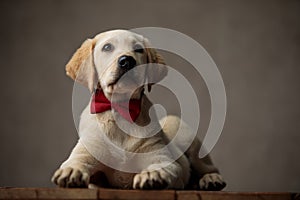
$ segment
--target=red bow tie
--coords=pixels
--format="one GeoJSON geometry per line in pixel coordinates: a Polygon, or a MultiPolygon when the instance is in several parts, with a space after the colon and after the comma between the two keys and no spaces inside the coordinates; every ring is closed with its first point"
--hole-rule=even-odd
{"type": "Polygon", "coordinates": [[[90,109],[92,114],[105,112],[105,111],[113,109],[117,111],[121,116],[131,123],[136,120],[141,110],[141,100],[133,99],[132,98],[129,102],[129,109],[128,107],[128,103],[126,102],[111,103],[105,96],[102,90],[97,89],[93,95],[92,98],[91,105],[90,109]]]}

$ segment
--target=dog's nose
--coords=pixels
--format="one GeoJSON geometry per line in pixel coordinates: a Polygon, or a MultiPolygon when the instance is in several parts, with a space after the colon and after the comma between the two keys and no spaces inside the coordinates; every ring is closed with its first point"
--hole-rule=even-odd
{"type": "Polygon", "coordinates": [[[128,56],[124,55],[125,56],[121,56],[118,61],[118,66],[123,69],[125,70],[129,70],[136,66],[136,61],[132,56],[128,56]]]}

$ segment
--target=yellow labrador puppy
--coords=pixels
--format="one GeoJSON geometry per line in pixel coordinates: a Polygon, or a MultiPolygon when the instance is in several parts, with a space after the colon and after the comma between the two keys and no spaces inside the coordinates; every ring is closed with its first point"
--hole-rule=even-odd
{"type": "Polygon", "coordinates": [[[155,116],[150,119],[148,113],[152,104],[144,93],[144,87],[137,86],[137,82],[148,80],[148,89],[155,83],[163,79],[167,74],[167,68],[163,66],[164,60],[154,49],[150,48],[148,40],[142,36],[126,30],[114,30],[99,34],[92,39],[87,39],[75,53],[66,66],[67,75],[87,87],[93,94],[91,101],[82,114],[79,129],[80,138],[69,157],[53,175],[52,181],[61,187],[88,187],[103,186],[104,182],[111,187],[127,189],[175,189],[194,188],[196,182],[197,189],[208,190],[222,190],[226,184],[208,156],[202,159],[197,158],[201,143],[196,138],[186,152],[182,152],[182,146],[189,136],[189,127],[176,116],[168,116],[163,119],[162,129],[157,134],[145,137],[136,137],[127,133],[118,126],[122,124],[132,133],[139,134],[137,126],[131,125],[132,121],[141,127],[145,127],[151,122],[160,127],[159,120],[155,116]],[[134,112],[128,114],[121,109],[122,99],[130,98],[133,102],[134,112]],[[168,149],[164,148],[174,137],[179,129],[187,137],[181,137],[180,141],[176,141],[173,147],[168,149]],[[125,83],[119,80],[124,74],[137,66],[143,66],[134,74],[125,83]],[[146,159],[136,159],[131,155],[113,150],[115,146],[137,156],[144,153],[148,153],[146,159]],[[122,170],[123,165],[134,167],[136,171],[122,170]],[[183,154],[178,158],[172,161],[172,156],[174,152],[183,154]],[[144,65],[149,63],[156,63],[161,65],[144,65]],[[116,164],[117,168],[109,166],[111,163],[116,164]],[[101,162],[106,160],[113,160],[109,163],[101,162]],[[137,87],[135,92],[131,94],[132,89],[137,87]],[[112,95],[114,95],[114,102],[112,102],[112,95]],[[119,124],[115,121],[117,117],[119,124]]]}

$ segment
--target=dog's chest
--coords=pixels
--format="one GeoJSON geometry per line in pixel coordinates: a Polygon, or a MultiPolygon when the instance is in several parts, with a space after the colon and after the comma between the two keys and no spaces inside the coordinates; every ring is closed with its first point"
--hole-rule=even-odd
{"type": "Polygon", "coordinates": [[[118,171],[114,171],[110,173],[107,176],[108,180],[110,185],[114,187],[125,189],[131,189],[133,184],[133,179],[135,174],[130,173],[126,173],[118,171]]]}

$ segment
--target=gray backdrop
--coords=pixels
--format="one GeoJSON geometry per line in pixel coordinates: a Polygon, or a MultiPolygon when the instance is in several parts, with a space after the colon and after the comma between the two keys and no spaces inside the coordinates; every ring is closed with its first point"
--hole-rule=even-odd
{"type": "MultiPolygon", "coordinates": [[[[300,1],[236,1],[232,0],[222,1],[175,1],[171,0],[163,1],[68,1],[64,0],[58,1],[0,1],[1,43],[0,47],[1,65],[0,134],[0,186],[32,186],[53,187],[50,181],[51,174],[68,155],[78,138],[72,117],[71,100],[73,82],[65,76],[64,66],[72,54],[83,40],[105,30],[117,28],[132,28],[148,26],[155,26],[169,28],[185,33],[196,40],[206,48],[218,66],[225,83],[228,100],[228,110],[224,130],[211,155],[229,184],[226,190],[233,191],[300,191],[300,164],[299,160],[300,148],[300,78],[300,54],[300,1]]],[[[207,90],[201,78],[193,75],[193,70],[185,69],[185,73],[192,82],[201,100],[201,113],[204,117],[201,132],[206,130],[210,112],[207,90]]],[[[183,60],[166,55],[167,63],[179,66],[189,65],[183,60]]]]}

